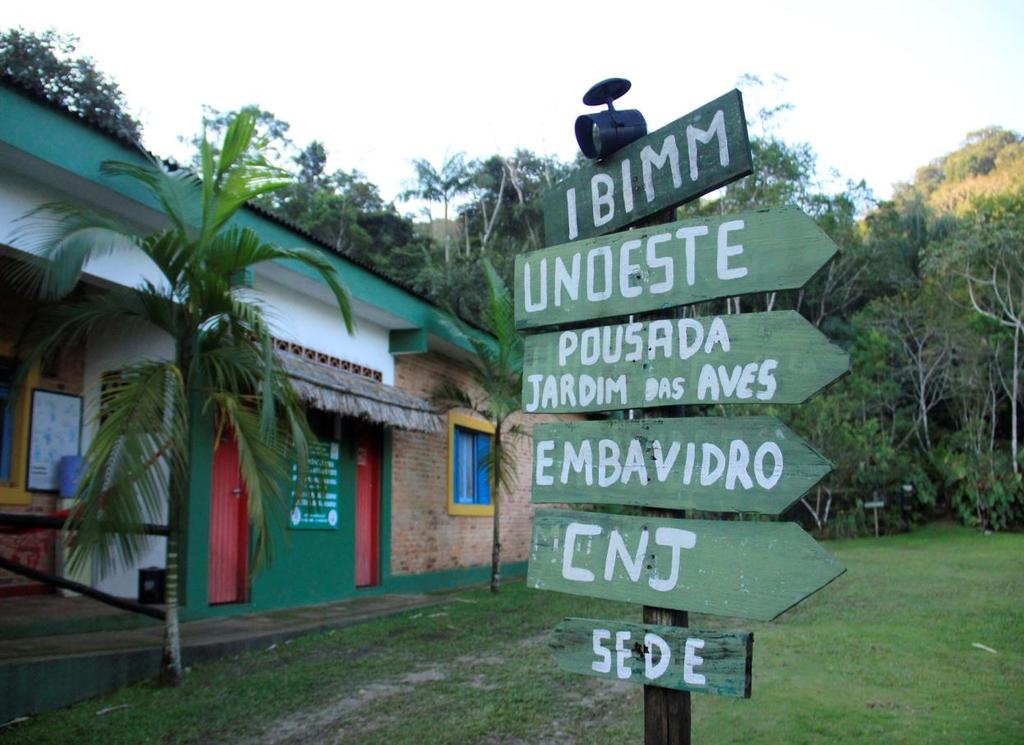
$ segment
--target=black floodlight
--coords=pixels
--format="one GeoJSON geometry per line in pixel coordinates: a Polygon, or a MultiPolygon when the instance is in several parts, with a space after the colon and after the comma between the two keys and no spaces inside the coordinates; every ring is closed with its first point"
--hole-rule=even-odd
{"type": "Polygon", "coordinates": [[[576,119],[575,126],[576,139],[582,152],[590,159],[604,159],[623,147],[647,134],[647,126],[643,115],[637,110],[615,110],[612,102],[626,93],[631,87],[630,81],[620,78],[611,78],[597,83],[591,87],[583,97],[583,103],[590,106],[607,105],[609,110],[591,114],[583,114],[576,119]]]}

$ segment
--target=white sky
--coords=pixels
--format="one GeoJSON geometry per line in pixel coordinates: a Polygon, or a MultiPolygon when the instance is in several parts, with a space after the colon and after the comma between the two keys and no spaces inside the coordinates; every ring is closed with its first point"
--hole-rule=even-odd
{"type": "Polygon", "coordinates": [[[909,180],[918,166],[957,147],[968,131],[995,124],[1024,132],[1024,1],[904,2],[900,0],[844,2],[604,2],[362,2],[355,3],[269,2],[50,2],[6,3],[0,24],[39,31],[51,27],[80,36],[80,49],[117,80],[144,126],[144,143],[157,154],[185,159],[187,151],[175,138],[198,130],[203,102],[224,110],[254,102],[292,124],[291,134],[300,147],[315,138],[327,143],[331,168],[360,169],[392,199],[412,176],[411,159],[423,156],[439,165],[446,152],[465,151],[470,158],[523,147],[569,159],[575,155],[574,118],[587,109],[579,101],[592,82],[611,76],[628,77],[634,85],[618,106],[642,110],[652,131],[732,88],[743,73],[789,78],[783,89],[745,97],[748,114],[764,103],[790,102],[795,106],[778,131],[787,141],[808,141],[818,154],[822,176],[836,168],[844,179],[865,179],[879,197],[890,196],[892,182],[909,180]]]}

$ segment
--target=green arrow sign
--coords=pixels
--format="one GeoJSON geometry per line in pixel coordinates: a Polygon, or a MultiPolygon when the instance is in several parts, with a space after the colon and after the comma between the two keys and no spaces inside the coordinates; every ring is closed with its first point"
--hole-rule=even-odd
{"type": "Polygon", "coordinates": [[[559,667],[564,671],[667,688],[746,698],[750,698],[753,634],[746,632],[737,633],[579,618],[566,618],[552,631],[547,640],[559,667]]]}
{"type": "Polygon", "coordinates": [[[670,223],[557,246],[515,257],[515,311],[517,328],[528,328],[646,312],[730,296],[800,288],[837,253],[837,246],[807,215],[792,207],[670,223]]]}
{"type": "Polygon", "coordinates": [[[546,194],[543,202],[546,243],[553,245],[614,231],[661,210],[689,201],[752,172],[752,163],[741,93],[733,90],[662,128],[630,144],[603,161],[582,169],[557,185],[546,194]]]}
{"type": "Polygon", "coordinates": [[[829,461],[774,417],[694,417],[679,419],[647,419],[536,424],[533,433],[534,460],[532,500],[538,503],[629,504],[677,509],[778,514],[833,470],[829,461]]]}
{"type": "Polygon", "coordinates": [[[794,311],[771,312],[610,325],[527,336],[524,345],[523,409],[529,413],[581,412],[698,403],[799,403],[849,370],[849,356],[794,311]]]}
{"type": "Polygon", "coordinates": [[[769,621],[841,575],[846,569],[794,523],[687,520],[626,516],[564,510],[539,510],[535,512],[527,581],[530,587],[679,610],[769,621]]]}

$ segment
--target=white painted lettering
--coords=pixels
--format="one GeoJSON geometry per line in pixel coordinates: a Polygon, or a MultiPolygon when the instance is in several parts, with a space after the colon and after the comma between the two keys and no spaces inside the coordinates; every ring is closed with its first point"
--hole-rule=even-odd
{"type": "Polygon", "coordinates": [[[616,665],[616,671],[618,679],[627,679],[631,677],[632,671],[627,663],[632,654],[632,650],[625,645],[631,639],[631,633],[628,631],[617,631],[615,637],[616,665]]]}
{"type": "Polygon", "coordinates": [[[764,442],[756,451],[754,461],[754,476],[759,485],[765,489],[771,489],[777,484],[783,473],[783,457],[780,447],[774,442],[764,442]],[[766,476],[764,470],[764,459],[770,455],[773,460],[773,468],[770,476],[766,476]]]}
{"type": "Polygon", "coordinates": [[[690,531],[676,528],[658,527],[655,532],[655,544],[672,548],[672,555],[670,573],[668,579],[653,576],[649,576],[648,583],[653,590],[664,592],[672,590],[676,585],[678,581],[680,565],[680,549],[692,549],[696,543],[696,534],[690,531]]]}
{"type": "Polygon", "coordinates": [[[703,665],[704,659],[696,654],[696,649],[702,649],[705,645],[704,639],[688,638],[685,644],[684,665],[684,682],[690,685],[702,686],[706,684],[706,675],[693,672],[695,667],[703,665]]]}
{"type": "Polygon", "coordinates": [[[682,183],[680,172],[678,151],[674,134],[669,134],[664,139],[660,153],[656,153],[650,145],[645,146],[640,153],[643,180],[647,202],[653,202],[655,198],[655,192],[653,180],[653,168],[662,169],[667,163],[670,168],[673,187],[677,189],[681,187],[682,183]]]}
{"type": "Polygon", "coordinates": [[[630,261],[630,252],[640,249],[644,243],[640,240],[629,240],[622,243],[619,254],[619,287],[620,293],[625,299],[639,296],[642,291],[641,287],[632,282],[640,276],[640,265],[630,261]]]}
{"type": "Polygon", "coordinates": [[[676,238],[685,240],[685,257],[687,286],[694,286],[696,279],[695,263],[696,259],[696,237],[708,235],[709,231],[708,226],[692,226],[679,228],[676,233],[676,238]]]}
{"type": "Polygon", "coordinates": [[[599,525],[574,522],[570,522],[566,528],[565,538],[563,550],[562,575],[566,580],[581,582],[592,582],[595,578],[593,572],[572,565],[573,555],[576,549],[576,542],[579,537],[599,535],[603,530],[599,525]]]}
{"type": "Polygon", "coordinates": [[[610,640],[611,636],[610,631],[605,629],[594,629],[592,636],[592,646],[594,653],[599,659],[593,661],[591,666],[593,671],[601,673],[607,673],[611,671],[612,659],[611,652],[603,646],[602,641],[610,640]]]}
{"type": "Polygon", "coordinates": [[[592,248],[587,255],[587,299],[592,302],[604,301],[610,297],[613,289],[613,266],[612,253],[609,245],[592,248]],[[599,293],[595,288],[596,260],[599,255],[603,261],[603,287],[599,293]]]}
{"type": "Polygon", "coordinates": [[[689,156],[690,177],[692,181],[697,181],[699,176],[697,142],[708,144],[712,138],[717,136],[719,148],[719,162],[722,167],[729,166],[730,160],[723,111],[719,110],[714,116],[708,129],[702,130],[692,125],[687,125],[687,145],[689,156]]]}
{"type": "Polygon", "coordinates": [[[743,244],[728,245],[728,233],[737,230],[742,230],[745,224],[743,220],[732,220],[721,224],[718,229],[717,246],[717,261],[716,266],[718,279],[729,280],[741,278],[747,275],[748,271],[746,267],[729,267],[729,258],[743,253],[743,244]]]}
{"type": "Polygon", "coordinates": [[[544,310],[547,306],[547,258],[542,258],[539,263],[539,298],[534,300],[532,289],[532,267],[529,261],[524,262],[523,270],[524,286],[524,299],[526,312],[536,312],[544,310]]]}
{"type": "Polygon", "coordinates": [[[616,558],[620,561],[631,581],[635,582],[639,580],[649,539],[649,534],[647,530],[642,530],[635,554],[630,556],[624,540],[618,530],[612,530],[609,537],[609,542],[604,571],[604,580],[613,581],[616,558]]]}
{"type": "Polygon", "coordinates": [[[614,182],[611,176],[601,173],[595,173],[591,180],[592,209],[594,225],[599,227],[613,219],[615,206],[614,201],[614,182]],[[601,187],[605,187],[602,194],[601,187]]]}
{"type": "Polygon", "coordinates": [[[554,449],[556,443],[552,440],[536,440],[535,473],[535,484],[539,486],[550,486],[554,484],[554,478],[552,474],[547,473],[547,469],[554,465],[554,459],[549,455],[554,449]]]}
{"type": "Polygon", "coordinates": [[[670,645],[660,636],[651,632],[646,632],[644,638],[645,656],[645,679],[650,680],[655,680],[661,677],[667,670],[671,661],[671,654],[670,645]],[[653,662],[655,648],[657,648],[659,659],[656,665],[653,662]]]}
{"type": "Polygon", "coordinates": [[[576,191],[574,187],[568,189],[566,193],[567,205],[568,231],[569,240],[573,240],[577,238],[578,234],[578,225],[576,201],[576,191]]]}
{"type": "Polygon", "coordinates": [[[576,301],[579,297],[581,256],[577,253],[572,256],[571,263],[571,268],[566,268],[563,257],[556,257],[554,261],[554,305],[559,308],[562,304],[562,297],[563,291],[571,301],[576,301]]]}

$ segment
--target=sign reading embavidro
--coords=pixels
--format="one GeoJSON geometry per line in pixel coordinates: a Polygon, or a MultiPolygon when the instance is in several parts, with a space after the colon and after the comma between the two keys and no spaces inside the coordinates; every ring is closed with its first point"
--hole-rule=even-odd
{"type": "Polygon", "coordinates": [[[533,434],[534,458],[532,502],[539,503],[627,504],[668,508],[731,512],[780,513],[833,470],[829,461],[774,417],[708,417],[548,423],[536,424],[533,434]]]}
{"type": "Polygon", "coordinates": [[[800,288],[837,253],[837,246],[811,219],[794,207],[669,223],[543,249],[515,257],[515,311],[517,328],[528,328],[644,312],[730,296],[800,288]]]}
{"type": "Polygon", "coordinates": [[[718,188],[752,172],[751,155],[741,94],[734,90],[629,145],[604,160],[584,167],[546,192],[543,202],[546,244],[553,245],[606,233],[624,227],[658,211],[675,206],[718,188]]]}
{"type": "Polygon", "coordinates": [[[841,575],[846,569],[794,523],[664,519],[563,510],[537,510],[534,519],[527,582],[530,587],[666,608],[769,621],[841,575]]]}
{"type": "Polygon", "coordinates": [[[697,318],[670,319],[600,326],[527,336],[524,343],[523,409],[529,413],[578,412],[698,403],[799,403],[849,370],[849,356],[793,310],[697,318]]]}

